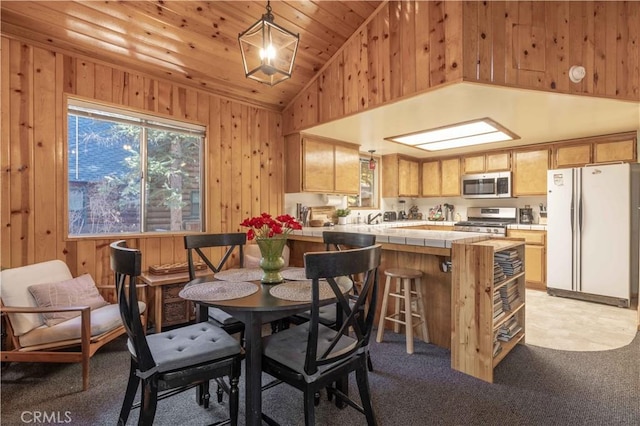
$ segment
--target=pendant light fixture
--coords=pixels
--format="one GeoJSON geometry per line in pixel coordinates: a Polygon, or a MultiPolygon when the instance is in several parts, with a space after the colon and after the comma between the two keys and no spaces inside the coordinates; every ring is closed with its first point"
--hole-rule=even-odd
{"type": "Polygon", "coordinates": [[[369,170],[375,170],[376,166],[376,162],[373,157],[373,152],[374,154],[375,150],[370,150],[368,151],[371,155],[369,162],[369,170]]]}
{"type": "Polygon", "coordinates": [[[295,34],[274,23],[274,17],[271,11],[270,1],[267,1],[266,12],[262,18],[238,36],[244,69],[246,77],[268,85],[272,86],[290,78],[292,72],[299,41],[299,34],[295,34]]]}

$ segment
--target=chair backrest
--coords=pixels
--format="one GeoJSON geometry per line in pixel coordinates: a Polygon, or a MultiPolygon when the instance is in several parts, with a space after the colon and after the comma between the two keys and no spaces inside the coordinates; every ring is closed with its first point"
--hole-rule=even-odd
{"type": "Polygon", "coordinates": [[[110,264],[115,276],[115,284],[120,314],[131,345],[133,345],[140,372],[144,372],[154,369],[156,365],[146,340],[145,331],[142,324],[138,303],[136,283],[142,269],[142,259],[141,252],[137,249],[127,248],[125,240],[121,240],[110,244],[110,264]]]}
{"type": "MultiPolygon", "coordinates": [[[[349,232],[325,231],[323,234],[323,240],[327,251],[335,250],[340,251],[352,248],[361,248],[371,246],[376,243],[376,236],[372,234],[353,233],[349,232]]],[[[354,275],[348,275],[354,285],[353,291],[356,296],[359,291],[358,287],[360,284],[359,278],[354,275]]]]}
{"type": "MultiPolygon", "coordinates": [[[[4,270],[0,274],[0,295],[3,305],[14,307],[37,307],[36,301],[27,288],[31,285],[53,283],[69,280],[73,277],[66,263],[60,260],[52,260],[4,270]]],[[[9,318],[15,335],[20,336],[46,323],[40,314],[25,313],[10,313],[9,318]]]]}
{"type": "Polygon", "coordinates": [[[367,247],[376,244],[376,236],[373,234],[367,234],[346,232],[326,231],[323,234],[323,241],[325,244],[327,251],[334,250],[340,251],[346,248],[358,248],[367,247]]]}
{"type": "Polygon", "coordinates": [[[375,315],[378,286],[378,269],[381,258],[381,244],[360,248],[338,251],[304,253],[306,277],[312,280],[312,302],[307,349],[305,363],[305,371],[309,374],[315,374],[320,366],[333,363],[352,356],[361,351],[368,345],[375,315]],[[327,280],[337,300],[336,309],[341,312],[343,319],[334,337],[328,342],[323,339],[319,340],[319,312],[320,308],[319,289],[321,280],[327,280]],[[363,278],[361,290],[355,301],[344,294],[337,282],[338,277],[362,274],[363,278]],[[355,341],[346,337],[346,330],[352,330],[355,341]]]}
{"type": "Polygon", "coordinates": [[[191,281],[196,278],[193,251],[195,251],[211,271],[215,273],[221,270],[237,246],[239,249],[239,266],[243,268],[244,256],[244,247],[246,243],[246,233],[221,233],[219,234],[204,234],[184,235],[184,241],[185,249],[187,249],[187,257],[189,268],[189,276],[191,281]],[[202,248],[211,248],[213,247],[227,247],[226,251],[217,265],[214,265],[203,251],[202,248]]]}

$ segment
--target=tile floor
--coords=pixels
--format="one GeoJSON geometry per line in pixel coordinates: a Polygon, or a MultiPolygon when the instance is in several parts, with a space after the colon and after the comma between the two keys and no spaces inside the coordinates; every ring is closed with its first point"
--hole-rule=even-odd
{"type": "Polygon", "coordinates": [[[560,297],[549,296],[544,291],[526,290],[526,334],[525,339],[527,344],[561,350],[578,351],[596,351],[612,349],[625,346],[631,342],[637,333],[637,303],[631,308],[624,308],[560,297]]]}

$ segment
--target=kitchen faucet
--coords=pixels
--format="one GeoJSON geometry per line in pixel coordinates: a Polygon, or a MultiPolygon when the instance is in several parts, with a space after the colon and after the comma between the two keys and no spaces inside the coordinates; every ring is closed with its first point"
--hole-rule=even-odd
{"type": "Polygon", "coordinates": [[[374,220],[382,215],[382,213],[377,213],[375,216],[371,217],[373,213],[369,213],[367,217],[367,224],[372,224],[373,220],[374,220]]]}

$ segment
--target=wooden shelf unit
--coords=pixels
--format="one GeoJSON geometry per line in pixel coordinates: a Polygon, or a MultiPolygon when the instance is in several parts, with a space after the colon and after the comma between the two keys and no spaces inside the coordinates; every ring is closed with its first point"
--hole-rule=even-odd
{"type": "Polygon", "coordinates": [[[452,317],[451,368],[492,383],[494,369],[518,343],[524,343],[525,335],[525,241],[501,238],[470,242],[453,243],[452,248],[453,271],[452,276],[452,300],[453,306],[452,317]],[[494,283],[494,265],[495,253],[515,250],[522,263],[522,271],[516,273],[499,282],[494,283]],[[520,302],[509,310],[504,310],[504,316],[494,320],[494,294],[512,283],[517,287],[520,302]],[[501,350],[494,356],[494,337],[502,325],[509,321],[514,316],[522,329],[510,341],[501,341],[501,350]]]}

